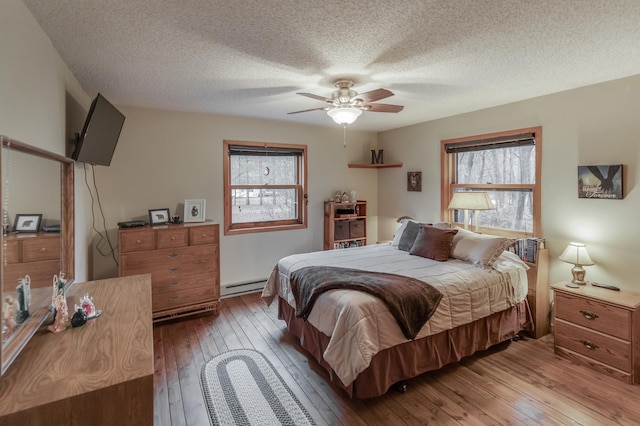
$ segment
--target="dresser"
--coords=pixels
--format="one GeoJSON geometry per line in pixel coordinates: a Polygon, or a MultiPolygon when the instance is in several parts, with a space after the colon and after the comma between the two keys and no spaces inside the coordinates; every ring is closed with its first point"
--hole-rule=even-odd
{"type": "Polygon", "coordinates": [[[217,312],[220,292],[219,263],[219,224],[205,223],[194,224],[164,225],[160,226],[124,229],[120,229],[118,234],[119,250],[119,275],[123,276],[147,273],[151,273],[153,321],[157,322],[178,317],[209,311],[217,312]]]}
{"type": "Polygon", "coordinates": [[[153,425],[154,374],[153,333],[151,314],[151,282],[149,274],[73,284],[67,293],[68,306],[73,307],[86,292],[92,296],[96,306],[103,314],[80,327],[68,329],[55,334],[42,327],[28,343],[0,380],[0,426],[42,425],[95,426],[106,425],[153,425]]]}
{"type": "Polygon", "coordinates": [[[640,384],[640,294],[623,291],[614,291],[587,285],[575,289],[567,287],[562,283],[551,285],[554,292],[554,347],[555,353],[625,382],[633,384],[640,384]]]}
{"type": "Polygon", "coordinates": [[[18,284],[18,279],[29,274],[32,288],[51,287],[53,276],[59,274],[61,269],[61,243],[60,234],[54,233],[38,233],[24,234],[12,234],[5,237],[6,245],[5,257],[6,263],[4,270],[4,282],[14,286],[18,284]]]}

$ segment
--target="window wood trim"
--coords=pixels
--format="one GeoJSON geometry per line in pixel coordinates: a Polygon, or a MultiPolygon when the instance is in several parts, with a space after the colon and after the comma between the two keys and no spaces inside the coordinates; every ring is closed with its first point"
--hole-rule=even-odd
{"type": "Polygon", "coordinates": [[[441,220],[449,222],[453,221],[453,212],[447,208],[453,196],[454,189],[458,187],[484,189],[530,189],[532,193],[533,211],[533,229],[531,233],[522,231],[480,227],[481,232],[518,237],[541,236],[542,227],[541,216],[541,174],[542,152],[542,126],[533,127],[451,139],[441,140],[440,154],[441,158],[441,220]],[[455,180],[456,172],[454,158],[454,154],[448,154],[444,148],[447,144],[514,136],[524,133],[533,133],[535,141],[535,153],[536,157],[535,172],[535,184],[457,184],[455,180]]]}
{"type": "MultiPolygon", "coordinates": [[[[302,145],[267,142],[261,142],[230,140],[223,140],[223,178],[224,218],[224,235],[229,235],[297,229],[307,228],[307,206],[308,202],[306,190],[307,186],[307,145],[302,145]],[[231,224],[232,212],[230,176],[231,166],[229,148],[232,145],[240,145],[265,148],[284,149],[293,149],[303,151],[299,159],[298,176],[298,185],[278,185],[278,187],[286,187],[297,188],[299,193],[298,212],[298,220],[289,220],[249,222],[238,224],[231,224]]],[[[249,185],[252,189],[261,185],[249,185]]]]}

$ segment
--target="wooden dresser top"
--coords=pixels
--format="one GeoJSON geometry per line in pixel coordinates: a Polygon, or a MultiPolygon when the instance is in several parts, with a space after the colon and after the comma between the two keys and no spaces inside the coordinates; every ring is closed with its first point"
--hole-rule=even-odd
{"type": "MultiPolygon", "coordinates": [[[[79,298],[86,293],[93,297],[96,309],[103,311],[102,316],[90,320],[83,326],[69,329],[55,334],[48,331],[44,326],[38,331],[2,377],[0,377],[0,416],[51,403],[147,376],[153,377],[154,370],[151,289],[151,276],[147,274],[73,284],[67,294],[70,317],[73,313],[74,302],[79,304],[79,298]]],[[[86,422],[91,425],[91,418],[86,422]]]]}

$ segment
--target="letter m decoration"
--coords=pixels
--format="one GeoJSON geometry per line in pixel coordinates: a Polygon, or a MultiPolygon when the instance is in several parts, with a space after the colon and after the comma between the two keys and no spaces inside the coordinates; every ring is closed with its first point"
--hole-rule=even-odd
{"type": "Polygon", "coordinates": [[[375,150],[371,150],[371,164],[383,164],[383,150],[381,149],[376,152],[375,150]]]}

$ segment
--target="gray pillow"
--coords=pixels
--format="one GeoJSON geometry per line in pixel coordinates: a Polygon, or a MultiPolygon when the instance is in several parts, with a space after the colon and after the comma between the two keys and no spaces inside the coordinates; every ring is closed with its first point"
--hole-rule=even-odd
{"type": "Polygon", "coordinates": [[[410,251],[413,246],[414,242],[419,231],[422,225],[418,223],[409,221],[400,239],[398,246],[399,249],[405,251],[410,251]]]}

